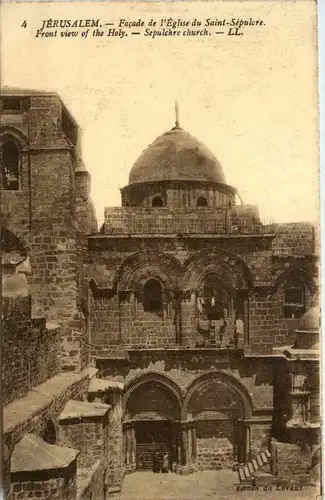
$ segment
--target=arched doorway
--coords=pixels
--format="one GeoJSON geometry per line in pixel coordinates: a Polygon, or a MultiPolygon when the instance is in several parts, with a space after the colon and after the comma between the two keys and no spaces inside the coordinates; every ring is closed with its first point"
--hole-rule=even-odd
{"type": "Polygon", "coordinates": [[[170,469],[173,463],[179,463],[179,449],[178,437],[179,423],[181,419],[181,408],[177,391],[160,377],[149,379],[141,380],[126,393],[126,397],[124,413],[124,447],[125,467],[130,470],[154,470],[163,455],[168,454],[169,465],[170,469]]]}
{"type": "Polygon", "coordinates": [[[214,469],[224,469],[233,467],[234,463],[246,463],[249,453],[249,431],[245,422],[250,411],[248,399],[243,396],[240,390],[227,379],[228,375],[221,374],[204,375],[196,380],[189,389],[185,404],[188,419],[195,422],[196,434],[196,465],[200,470],[214,469]]]}

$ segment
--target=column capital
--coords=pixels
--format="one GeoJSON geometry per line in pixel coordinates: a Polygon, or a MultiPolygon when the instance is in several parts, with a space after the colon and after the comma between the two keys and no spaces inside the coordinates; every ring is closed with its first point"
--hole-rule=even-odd
{"type": "Polygon", "coordinates": [[[134,427],[134,422],[132,421],[125,421],[127,422],[123,422],[123,426],[125,430],[126,428],[126,430],[130,429],[134,427]]]}

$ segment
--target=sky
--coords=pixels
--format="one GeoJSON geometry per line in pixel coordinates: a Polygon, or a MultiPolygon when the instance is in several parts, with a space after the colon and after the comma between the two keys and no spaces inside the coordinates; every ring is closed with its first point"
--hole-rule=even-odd
{"type": "Polygon", "coordinates": [[[317,21],[314,0],[270,0],[236,1],[215,0],[206,2],[140,3],[84,2],[64,3],[4,3],[1,8],[2,46],[2,85],[41,89],[58,92],[82,130],[83,159],[92,177],[92,195],[99,220],[103,217],[104,207],[120,205],[120,188],[127,184],[129,171],[141,152],[162,133],[173,127],[175,118],[174,103],[179,102],[181,126],[208,146],[222,164],[228,184],[235,186],[245,203],[259,206],[261,218],[266,222],[308,221],[317,219],[319,210],[318,166],[317,21]],[[238,18],[263,20],[264,26],[246,28],[240,37],[223,36],[164,38],[153,38],[142,36],[87,38],[36,38],[35,34],[44,19],[76,19],[99,18],[101,23],[112,22],[116,24],[121,17],[130,20],[154,18],[158,20],[170,16],[175,19],[238,18]],[[20,27],[25,20],[28,27],[20,27]]]}

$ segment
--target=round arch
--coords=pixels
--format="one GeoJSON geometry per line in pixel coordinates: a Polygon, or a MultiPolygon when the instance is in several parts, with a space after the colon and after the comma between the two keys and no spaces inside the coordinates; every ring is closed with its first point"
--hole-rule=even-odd
{"type": "Polygon", "coordinates": [[[56,444],[58,438],[59,432],[59,426],[55,418],[53,417],[49,417],[45,423],[43,430],[42,436],[43,440],[49,444],[56,444]]]}
{"type": "Polygon", "coordinates": [[[207,198],[203,196],[199,196],[197,199],[196,203],[196,207],[199,207],[204,208],[208,207],[208,203],[207,198]]]}
{"type": "Polygon", "coordinates": [[[280,274],[275,278],[274,285],[277,290],[281,286],[287,281],[291,280],[296,281],[301,281],[312,295],[317,292],[317,288],[315,283],[313,279],[307,269],[305,269],[298,265],[293,265],[284,271],[280,272],[280,274]]]}
{"type": "Polygon", "coordinates": [[[124,260],[118,270],[115,277],[115,284],[117,289],[122,291],[132,289],[138,283],[143,284],[151,278],[157,279],[168,288],[174,288],[181,277],[183,270],[181,263],[174,257],[164,253],[159,254],[152,252],[137,252],[124,260]]]}
{"type": "Polygon", "coordinates": [[[187,387],[183,408],[183,419],[187,420],[188,413],[190,402],[196,391],[200,390],[214,382],[221,382],[227,385],[238,394],[239,397],[243,404],[244,410],[244,419],[251,419],[253,408],[254,407],[252,398],[247,389],[240,379],[233,375],[223,371],[212,371],[197,376],[191,381],[187,387]]]}
{"type": "Polygon", "coordinates": [[[203,269],[202,269],[200,274],[197,274],[197,288],[200,289],[203,285],[206,279],[214,275],[228,292],[231,293],[234,291],[233,282],[232,284],[231,276],[227,273],[222,271],[218,265],[211,264],[207,266],[203,269]]]}
{"type": "Polygon", "coordinates": [[[24,152],[28,150],[28,140],[26,136],[18,129],[14,127],[10,126],[2,126],[4,127],[0,127],[0,142],[4,141],[5,140],[10,140],[14,142],[19,148],[22,152],[24,152]]]}
{"type": "Polygon", "coordinates": [[[0,228],[0,235],[1,247],[3,252],[8,252],[13,251],[22,253],[26,257],[28,256],[29,250],[28,246],[24,240],[20,237],[16,235],[15,231],[14,231],[5,224],[2,224],[0,228]]]}
{"type": "Polygon", "coordinates": [[[179,383],[171,377],[159,372],[151,371],[136,376],[126,383],[125,387],[125,391],[123,395],[122,400],[123,413],[125,414],[127,407],[128,402],[133,393],[142,386],[152,382],[164,387],[172,394],[175,401],[177,402],[180,415],[182,414],[183,398],[183,390],[179,383]]]}
{"type": "Polygon", "coordinates": [[[236,256],[230,253],[219,250],[217,252],[210,249],[206,249],[197,253],[186,261],[184,265],[185,271],[183,277],[183,283],[188,285],[193,289],[198,289],[199,283],[201,282],[205,275],[212,272],[220,276],[222,280],[230,285],[234,288],[251,288],[253,285],[253,279],[252,274],[246,263],[236,256]]]}
{"type": "Polygon", "coordinates": [[[164,203],[161,195],[156,195],[152,200],[151,206],[154,208],[164,207],[164,203]]]}

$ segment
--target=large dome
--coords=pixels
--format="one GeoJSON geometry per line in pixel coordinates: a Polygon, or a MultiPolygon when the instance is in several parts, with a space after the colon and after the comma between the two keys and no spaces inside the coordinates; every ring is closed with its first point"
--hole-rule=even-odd
{"type": "Polygon", "coordinates": [[[220,164],[216,158],[207,147],[189,134],[189,133],[178,127],[174,128],[160,136],[143,152],[134,164],[130,172],[129,179],[129,184],[157,181],[174,180],[203,181],[225,183],[225,178],[220,164]]]}

